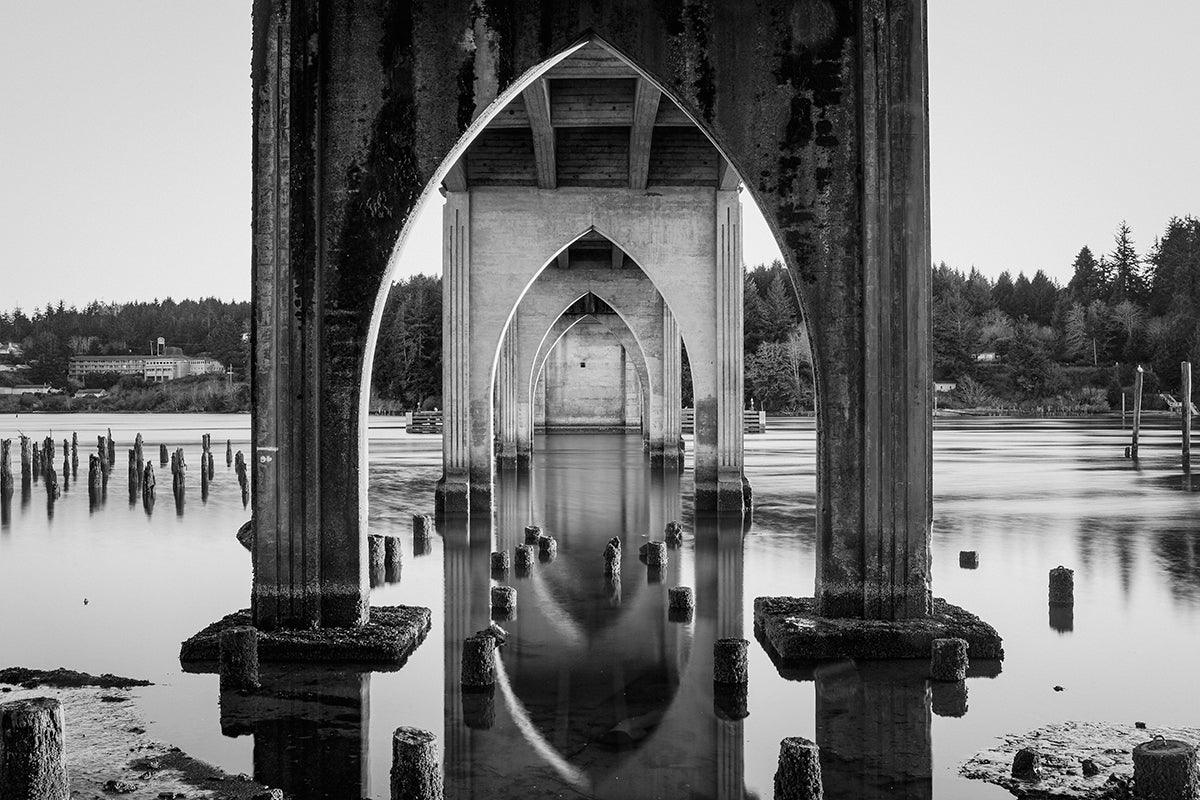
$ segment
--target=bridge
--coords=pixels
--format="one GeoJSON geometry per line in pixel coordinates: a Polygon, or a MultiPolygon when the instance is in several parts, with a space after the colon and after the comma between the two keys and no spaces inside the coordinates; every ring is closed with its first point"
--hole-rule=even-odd
{"type": "Polygon", "coordinates": [[[366,417],[375,344],[390,278],[420,202],[444,190],[445,471],[438,494],[445,513],[490,514],[498,437],[501,458],[519,464],[531,448],[528,386],[543,352],[580,298],[593,297],[615,313],[602,315],[635,363],[650,453],[666,464],[677,458],[676,352],[686,344],[696,385],[696,496],[698,513],[742,514],[748,494],[742,473],[740,188],[755,200],[776,237],[798,293],[812,340],[817,397],[816,610],[824,617],[890,621],[927,618],[934,612],[929,565],[931,506],[930,285],[927,60],[924,0],[794,0],[760,3],[526,2],[478,8],[470,2],[419,4],[390,0],[313,3],[255,0],[254,13],[253,403],[254,621],[261,628],[358,626],[369,618],[366,560],[366,417]]]}

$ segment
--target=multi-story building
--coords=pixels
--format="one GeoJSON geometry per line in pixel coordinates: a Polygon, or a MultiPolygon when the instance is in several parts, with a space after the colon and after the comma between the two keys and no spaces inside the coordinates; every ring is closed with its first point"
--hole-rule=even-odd
{"type": "Polygon", "coordinates": [[[216,360],[206,356],[186,356],[179,347],[167,347],[161,337],[153,344],[151,354],[91,355],[71,356],[67,375],[74,380],[81,381],[89,374],[113,373],[123,375],[136,375],[149,382],[164,382],[192,375],[219,373],[223,371],[223,366],[216,360]]]}

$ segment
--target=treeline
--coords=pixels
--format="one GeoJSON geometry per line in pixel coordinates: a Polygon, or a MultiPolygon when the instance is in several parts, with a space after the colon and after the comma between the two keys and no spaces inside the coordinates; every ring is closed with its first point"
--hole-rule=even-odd
{"type": "Polygon", "coordinates": [[[66,385],[68,360],[74,354],[104,354],[149,353],[152,341],[163,336],[168,346],[180,347],[188,355],[206,354],[233,368],[236,376],[243,381],[248,378],[248,346],[243,341],[243,334],[249,331],[250,303],[226,301],[215,298],[177,301],[167,298],[143,302],[113,303],[93,302],[82,308],[68,307],[62,302],[35,310],[29,315],[19,308],[9,312],[0,312],[0,343],[14,342],[23,346],[22,360],[30,366],[29,381],[61,387],[66,385]]]}
{"type": "Polygon", "coordinates": [[[1146,369],[1146,393],[1178,390],[1180,361],[1200,361],[1200,220],[1190,216],[1172,219],[1146,255],[1139,254],[1126,223],[1119,226],[1111,251],[1098,256],[1085,245],[1074,258],[1072,279],[1062,288],[1039,270],[1031,277],[1004,272],[994,282],[974,269],[966,273],[941,263],[933,271],[933,377],[959,383],[952,401],[974,406],[1035,406],[1063,410],[1093,411],[1119,406],[1121,393],[1130,387],[1138,364],[1146,369]]]}

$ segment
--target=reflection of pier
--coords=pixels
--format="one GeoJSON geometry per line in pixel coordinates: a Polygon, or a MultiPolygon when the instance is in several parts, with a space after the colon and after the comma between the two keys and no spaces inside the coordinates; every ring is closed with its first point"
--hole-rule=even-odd
{"type": "Polygon", "coordinates": [[[254,739],[253,756],[255,781],[282,789],[288,797],[298,800],[328,800],[365,796],[368,785],[369,674],[351,670],[306,668],[278,665],[263,665],[261,672],[262,689],[253,695],[224,690],[220,695],[221,731],[230,738],[250,734],[254,739]]]}
{"type": "MultiPolygon", "coordinates": [[[[679,518],[678,475],[625,467],[617,470],[539,469],[529,478],[501,472],[494,530],[448,520],[443,529],[446,541],[445,775],[447,800],[572,795],[628,800],[683,796],[744,798],[743,721],[715,711],[711,657],[715,637],[742,635],[742,520],[702,521],[685,549],[672,551],[661,583],[651,583],[637,555],[641,530],[657,537],[667,520],[679,518]],[[489,552],[513,549],[532,520],[561,541],[557,559],[538,563],[527,578],[511,573],[501,581],[518,588],[516,617],[501,623],[508,632],[494,693],[463,693],[459,671],[463,637],[488,625],[489,552]],[[600,557],[605,541],[613,535],[623,536],[622,600],[612,604],[600,557]],[[694,586],[698,604],[691,624],[668,621],[666,587],[681,584],[694,586]]],[[[637,441],[628,450],[599,455],[604,458],[645,458],[637,441]]],[[[536,457],[553,463],[557,442],[551,441],[536,457]]]]}

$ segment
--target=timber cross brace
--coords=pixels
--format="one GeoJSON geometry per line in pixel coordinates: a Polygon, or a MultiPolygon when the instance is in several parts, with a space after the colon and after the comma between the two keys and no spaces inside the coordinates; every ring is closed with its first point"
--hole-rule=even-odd
{"type": "MultiPolygon", "coordinates": [[[[499,107],[524,94],[528,131],[554,124],[549,95],[536,95],[539,76],[575,48],[598,42],[622,59],[683,111],[681,126],[695,128],[718,154],[711,193],[722,192],[722,170],[735,169],[773,229],[798,291],[812,340],[818,396],[817,602],[825,616],[896,619],[930,614],[931,406],[928,356],[930,288],[925,0],[797,0],[760,3],[518,0],[509,3],[394,0],[256,0],[254,7],[253,309],[254,621],[260,628],[356,626],[369,615],[366,567],[366,387],[391,264],[423,195],[471,178],[451,173],[499,107]]],[[[532,192],[561,192],[564,165],[548,169],[543,136],[533,152],[532,192]]],[[[647,93],[636,89],[622,146],[650,140],[647,93]]],[[[655,164],[629,163],[629,183],[654,191],[655,164]]]]}

